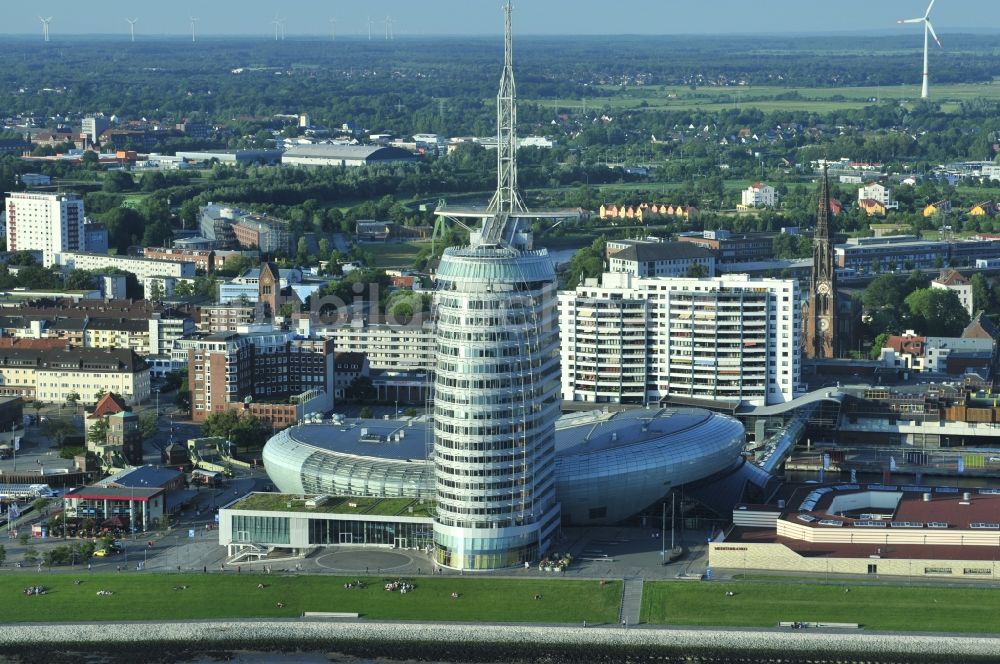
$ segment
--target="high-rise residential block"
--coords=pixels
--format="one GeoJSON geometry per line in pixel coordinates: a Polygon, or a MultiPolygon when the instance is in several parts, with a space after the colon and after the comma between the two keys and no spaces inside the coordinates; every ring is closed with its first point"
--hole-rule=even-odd
{"type": "Polygon", "coordinates": [[[54,265],[56,253],[80,251],[84,249],[84,204],[82,198],[74,194],[26,192],[11,192],[6,199],[7,223],[7,247],[9,251],[33,250],[42,252],[44,267],[54,265]]]}
{"type": "Polygon", "coordinates": [[[800,384],[801,326],[799,290],[796,280],[756,279],[741,274],[710,278],[642,278],[626,273],[605,273],[601,281],[589,280],[574,290],[559,293],[562,370],[562,398],[567,401],[652,404],[673,396],[761,405],[787,402],[796,397],[800,384]]]}

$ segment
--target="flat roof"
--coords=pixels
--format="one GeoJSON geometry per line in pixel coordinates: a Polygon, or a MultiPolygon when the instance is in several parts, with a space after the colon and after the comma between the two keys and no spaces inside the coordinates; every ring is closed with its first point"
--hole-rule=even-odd
{"type": "Polygon", "coordinates": [[[339,424],[329,421],[314,424],[306,423],[286,430],[292,439],[301,443],[323,449],[365,457],[372,456],[401,461],[418,461],[422,463],[427,457],[428,446],[434,433],[429,423],[412,420],[349,420],[339,424]]]}
{"type": "Polygon", "coordinates": [[[164,488],[133,488],[97,486],[86,486],[65,493],[63,498],[98,500],[134,500],[138,502],[146,502],[150,499],[164,493],[164,488]]]}
{"type": "Polygon", "coordinates": [[[382,516],[431,517],[435,503],[431,500],[412,498],[386,498],[351,496],[328,496],[326,502],[316,507],[305,506],[306,500],[316,496],[297,496],[275,493],[252,493],[227,507],[226,509],[257,511],[272,511],[306,513],[310,512],[340,514],[382,516]]]}
{"type": "Polygon", "coordinates": [[[835,485],[809,485],[796,489],[792,494],[782,515],[784,520],[793,520],[800,514],[810,514],[818,519],[809,526],[821,528],[829,527],[818,523],[824,517],[848,522],[860,520],[831,514],[828,510],[837,498],[867,494],[875,496],[899,496],[890,507],[872,508],[876,512],[887,514],[891,509],[891,517],[883,520],[890,522],[918,523],[924,525],[931,523],[946,524],[948,529],[972,529],[973,524],[998,524],[994,529],[1000,536],[1000,489],[980,489],[910,485],[856,484],[843,483],[835,485]],[[925,494],[929,494],[929,500],[924,500],[925,494]],[[813,505],[809,502],[818,496],[813,505]]]}
{"type": "MultiPolygon", "coordinates": [[[[140,466],[119,473],[104,479],[97,484],[104,486],[133,487],[137,488],[148,487],[161,487],[177,479],[183,474],[176,469],[151,466],[140,466]]],[[[113,416],[125,415],[124,411],[113,416]]]]}
{"type": "MultiPolygon", "coordinates": [[[[640,409],[616,412],[590,411],[567,414],[558,419],[555,426],[555,449],[561,455],[585,454],[626,447],[693,431],[719,416],[707,410],[694,408],[661,408],[657,409],[640,409]]],[[[400,461],[425,462],[433,440],[433,422],[423,417],[394,420],[345,420],[339,423],[329,420],[318,423],[304,423],[283,431],[295,442],[344,454],[400,461]]]]}

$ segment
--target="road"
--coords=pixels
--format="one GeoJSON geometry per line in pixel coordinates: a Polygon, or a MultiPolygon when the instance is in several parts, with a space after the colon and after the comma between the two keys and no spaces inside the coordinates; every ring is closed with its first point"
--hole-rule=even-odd
{"type": "MultiPolygon", "coordinates": [[[[84,570],[95,572],[136,572],[140,562],[144,571],[219,570],[226,556],[226,548],[219,545],[215,521],[215,508],[229,504],[249,492],[262,489],[269,481],[262,470],[235,477],[226,487],[218,489],[202,488],[191,505],[173,519],[169,528],[137,533],[122,540],[123,552],[115,556],[91,558],[89,569],[86,564],[52,567],[51,573],[79,573],[84,570]]],[[[43,540],[32,538],[26,546],[7,534],[7,528],[0,540],[6,551],[6,563],[0,569],[9,572],[29,569],[28,567],[16,568],[15,563],[23,560],[24,553],[30,548],[42,555],[46,549],[84,541],[78,538],[49,537],[43,540]]],[[[30,526],[45,515],[29,513],[16,523],[22,532],[30,532],[30,526]]]]}

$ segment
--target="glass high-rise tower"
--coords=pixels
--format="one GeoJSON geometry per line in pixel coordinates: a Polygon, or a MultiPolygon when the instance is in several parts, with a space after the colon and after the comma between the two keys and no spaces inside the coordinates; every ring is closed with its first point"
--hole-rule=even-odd
{"type": "Polygon", "coordinates": [[[559,414],[559,342],[553,265],[545,250],[473,244],[469,247],[446,249],[439,268],[436,306],[438,347],[434,399],[434,456],[437,508],[435,523],[436,560],[440,565],[460,569],[493,569],[535,560],[545,551],[560,520],[554,485],[554,423],[559,414]]]}
{"type": "Polygon", "coordinates": [[[554,265],[545,250],[534,250],[528,221],[538,217],[561,218],[565,213],[529,213],[517,189],[516,96],[512,62],[512,7],[505,3],[505,57],[497,101],[497,191],[486,209],[439,208],[436,212],[470,230],[470,246],[446,248],[438,268],[435,307],[436,360],[434,390],[434,462],[437,505],[434,532],[437,564],[456,569],[482,570],[512,566],[535,560],[547,550],[561,518],[554,487],[554,423],[559,414],[560,388],[559,336],[554,265]],[[482,220],[481,228],[467,225],[462,219],[482,220]]]}

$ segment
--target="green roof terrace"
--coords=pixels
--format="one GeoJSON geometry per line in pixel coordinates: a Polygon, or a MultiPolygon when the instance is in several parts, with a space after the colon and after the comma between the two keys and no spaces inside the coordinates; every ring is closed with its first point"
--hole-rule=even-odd
{"type": "Polygon", "coordinates": [[[380,516],[433,517],[434,502],[426,499],[408,498],[386,498],[351,496],[323,496],[327,499],[317,506],[306,505],[307,502],[320,497],[307,495],[270,493],[253,493],[226,508],[237,510],[293,512],[300,513],[304,512],[380,516]]]}

